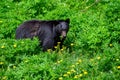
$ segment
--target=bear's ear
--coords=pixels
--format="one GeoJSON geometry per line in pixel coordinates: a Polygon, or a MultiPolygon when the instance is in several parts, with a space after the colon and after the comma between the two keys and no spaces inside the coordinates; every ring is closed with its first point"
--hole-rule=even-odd
{"type": "Polygon", "coordinates": [[[68,17],[65,22],[70,23],[70,19],[68,17]]]}

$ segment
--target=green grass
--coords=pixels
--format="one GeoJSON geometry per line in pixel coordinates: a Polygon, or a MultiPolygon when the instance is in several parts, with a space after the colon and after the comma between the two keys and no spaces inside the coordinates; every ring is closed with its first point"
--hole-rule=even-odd
{"type": "Polygon", "coordinates": [[[97,2],[97,0],[89,0],[83,1],[75,0],[77,1],[71,0],[33,0],[17,0],[19,1],[13,0],[1,0],[0,3],[0,59],[0,79],[3,80],[81,80],[79,79],[86,80],[120,80],[120,1],[118,0],[115,1],[111,0],[101,0],[97,2]],[[41,47],[38,46],[39,42],[37,38],[34,38],[34,40],[27,39],[25,40],[15,40],[15,30],[20,24],[26,20],[37,19],[42,20],[61,19],[65,19],[70,17],[70,29],[67,36],[62,49],[59,49],[59,45],[57,46],[57,50],[55,51],[48,50],[47,52],[42,52],[41,47]]]}

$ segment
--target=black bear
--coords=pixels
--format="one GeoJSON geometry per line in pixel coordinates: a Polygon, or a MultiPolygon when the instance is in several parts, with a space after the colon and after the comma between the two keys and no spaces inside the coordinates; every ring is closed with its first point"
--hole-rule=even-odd
{"type": "Polygon", "coordinates": [[[54,50],[54,46],[58,45],[57,44],[57,42],[60,42],[60,44],[61,42],[60,47],[62,47],[63,42],[65,39],[67,35],[67,33],[69,29],[69,27],[70,19],[65,19],[67,20],[32,20],[26,21],[22,24],[16,29],[16,39],[30,38],[32,39],[34,37],[38,37],[38,38],[40,41],[41,45],[43,49],[43,51],[47,51],[45,50],[50,49],[54,50]]]}

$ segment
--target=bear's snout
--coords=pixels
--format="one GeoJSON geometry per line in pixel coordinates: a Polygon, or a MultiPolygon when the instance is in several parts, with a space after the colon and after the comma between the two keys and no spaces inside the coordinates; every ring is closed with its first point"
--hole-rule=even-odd
{"type": "Polygon", "coordinates": [[[62,31],[61,36],[63,37],[61,38],[66,38],[66,31],[62,31]]]}

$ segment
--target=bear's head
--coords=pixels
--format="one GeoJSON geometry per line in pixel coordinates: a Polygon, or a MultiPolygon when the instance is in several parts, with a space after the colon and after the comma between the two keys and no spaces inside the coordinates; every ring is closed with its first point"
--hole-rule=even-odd
{"type": "Polygon", "coordinates": [[[66,38],[68,30],[69,30],[69,27],[70,19],[65,19],[67,20],[63,20],[59,21],[59,22],[56,26],[56,30],[59,35],[60,35],[62,39],[66,38]]]}

